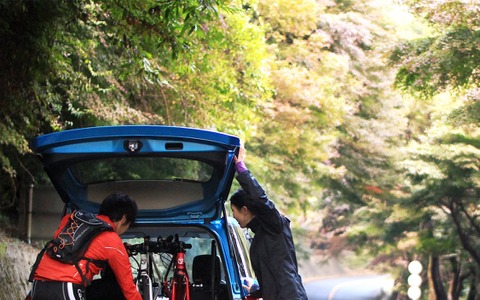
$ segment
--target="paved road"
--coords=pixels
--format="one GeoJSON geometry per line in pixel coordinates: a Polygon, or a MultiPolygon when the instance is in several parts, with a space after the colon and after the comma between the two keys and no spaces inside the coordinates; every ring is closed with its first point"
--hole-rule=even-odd
{"type": "Polygon", "coordinates": [[[342,277],[335,278],[321,279],[313,281],[309,281],[304,283],[309,300],[388,300],[393,286],[393,281],[389,275],[360,275],[358,276],[342,277]]]}

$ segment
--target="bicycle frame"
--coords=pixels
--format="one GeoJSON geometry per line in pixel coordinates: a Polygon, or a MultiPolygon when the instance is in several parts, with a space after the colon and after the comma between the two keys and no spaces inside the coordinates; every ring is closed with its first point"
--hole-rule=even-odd
{"type": "Polygon", "coordinates": [[[189,277],[186,270],[184,258],[185,258],[185,251],[181,251],[176,253],[176,257],[172,258],[171,267],[173,267],[173,276],[168,281],[168,276],[169,272],[166,273],[165,276],[164,284],[167,285],[165,290],[166,290],[170,300],[190,300],[190,286],[189,277]],[[170,287],[170,290],[167,288],[170,287]]]}
{"type": "Polygon", "coordinates": [[[151,271],[149,269],[151,254],[149,253],[141,253],[140,260],[140,266],[137,277],[137,285],[141,294],[142,294],[143,300],[153,300],[152,281],[150,275],[151,271]]]}

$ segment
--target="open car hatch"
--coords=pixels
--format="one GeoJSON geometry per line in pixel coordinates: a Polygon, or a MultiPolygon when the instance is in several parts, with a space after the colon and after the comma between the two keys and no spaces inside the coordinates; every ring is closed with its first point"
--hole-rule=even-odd
{"type": "Polygon", "coordinates": [[[240,145],[239,137],[207,130],[179,127],[148,125],[125,125],[75,129],[43,135],[32,140],[31,149],[40,156],[46,171],[62,199],[70,209],[83,209],[97,213],[101,201],[110,194],[118,191],[127,193],[136,200],[139,208],[137,223],[190,222],[202,222],[220,218],[224,203],[229,192],[235,172],[233,159],[240,145]]]}

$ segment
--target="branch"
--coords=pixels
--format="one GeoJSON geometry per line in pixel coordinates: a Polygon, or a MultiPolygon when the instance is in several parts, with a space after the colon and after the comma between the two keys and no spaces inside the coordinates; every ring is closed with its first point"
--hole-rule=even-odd
{"type": "Polygon", "coordinates": [[[466,234],[465,233],[461,224],[461,222],[453,207],[454,205],[453,200],[451,204],[450,203],[451,209],[451,213],[450,215],[455,226],[461,242],[466,251],[470,254],[477,264],[480,264],[480,255],[477,251],[476,247],[470,243],[470,236],[466,234]]]}
{"type": "Polygon", "coordinates": [[[459,201],[459,204],[456,200],[455,202],[457,202],[460,209],[464,214],[468,221],[468,222],[478,235],[480,235],[480,225],[475,222],[475,218],[472,218],[472,217],[467,211],[461,201],[459,201]]]}

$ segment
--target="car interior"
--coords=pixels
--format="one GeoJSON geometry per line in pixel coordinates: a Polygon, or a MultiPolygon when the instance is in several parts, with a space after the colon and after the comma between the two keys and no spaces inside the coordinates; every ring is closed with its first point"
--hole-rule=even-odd
{"type": "MultiPolygon", "coordinates": [[[[129,230],[122,237],[125,243],[132,245],[144,243],[146,237],[153,241],[167,238],[177,234],[181,242],[191,245],[191,248],[185,250],[185,264],[190,283],[190,294],[192,300],[228,299],[227,286],[225,275],[224,263],[219,251],[218,244],[212,234],[203,228],[195,226],[173,226],[147,226],[143,227],[137,226],[129,230]]],[[[154,287],[157,283],[160,288],[163,281],[171,277],[173,273],[169,269],[169,264],[172,258],[172,253],[153,253],[151,257],[152,261],[151,277],[154,287]]],[[[130,257],[134,277],[138,276],[141,258],[141,254],[138,253],[130,257]]]]}

